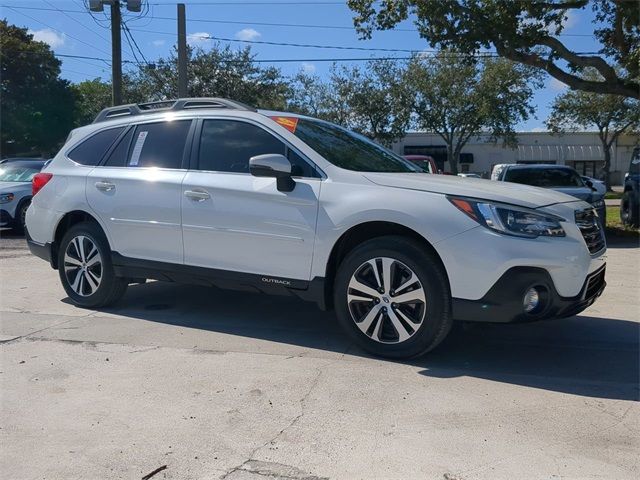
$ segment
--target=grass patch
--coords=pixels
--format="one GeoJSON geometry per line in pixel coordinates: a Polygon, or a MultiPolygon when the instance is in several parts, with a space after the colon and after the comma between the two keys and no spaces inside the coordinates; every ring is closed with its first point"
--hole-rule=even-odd
{"type": "Polygon", "coordinates": [[[611,235],[616,236],[630,238],[640,239],[640,229],[623,225],[620,219],[620,210],[618,206],[606,206],[606,232],[607,236],[611,235]]]}
{"type": "Polygon", "coordinates": [[[613,191],[611,192],[607,192],[605,195],[605,199],[621,199],[623,194],[624,193],[620,192],[613,191]]]}

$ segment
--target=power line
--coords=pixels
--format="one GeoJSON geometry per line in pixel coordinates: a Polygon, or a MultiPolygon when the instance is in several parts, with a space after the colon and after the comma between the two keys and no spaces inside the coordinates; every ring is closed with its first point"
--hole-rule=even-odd
{"type": "MultiPolygon", "coordinates": [[[[258,2],[254,1],[244,2],[218,1],[206,1],[204,2],[193,2],[189,4],[194,6],[201,5],[263,5],[267,6],[280,5],[302,5],[300,6],[309,5],[345,5],[345,1],[312,1],[308,2],[300,1],[280,1],[258,2]]],[[[148,4],[155,6],[170,6],[175,4],[172,2],[165,3],[156,2],[148,4]]]]}
{"type": "MultiPolygon", "coordinates": [[[[417,54],[424,53],[429,54],[438,53],[438,50],[416,49],[399,49],[372,47],[353,47],[337,45],[304,44],[298,43],[277,42],[253,40],[247,40],[218,37],[207,34],[205,35],[190,35],[191,39],[212,40],[230,42],[238,42],[242,43],[292,47],[305,48],[327,49],[380,52],[417,53],[417,54]]],[[[175,33],[142,29],[135,29],[136,31],[150,33],[175,36],[175,33]]],[[[578,55],[592,55],[597,54],[600,52],[574,52],[578,55]]],[[[461,56],[477,56],[478,54],[468,55],[464,53],[460,53],[461,56]]],[[[494,52],[487,52],[495,56],[499,56],[494,52]]]]}
{"type": "MultiPolygon", "coordinates": [[[[47,4],[51,6],[54,10],[59,12],[74,22],[80,25],[85,29],[91,32],[96,35],[103,40],[110,43],[110,40],[96,31],[88,27],[83,23],[69,15],[64,11],[58,8],[47,0],[42,0],[47,4]]],[[[128,51],[126,55],[131,55],[128,51]]],[[[86,13],[85,11],[81,13],[86,13]]]]}
{"type": "Polygon", "coordinates": [[[63,35],[65,35],[83,44],[99,51],[108,55],[110,55],[109,52],[96,48],[95,45],[92,45],[76,37],[61,31],[33,17],[17,10],[15,8],[8,6],[5,7],[14,11],[19,14],[24,16],[42,25],[63,35]]]}
{"type": "MultiPolygon", "coordinates": [[[[189,23],[206,23],[219,24],[242,25],[270,26],[277,27],[300,28],[321,29],[355,30],[353,26],[341,25],[300,24],[275,22],[224,20],[204,19],[189,19],[189,23]]],[[[18,9],[44,11],[58,11],[68,13],[84,14],[84,11],[63,9],[52,9],[48,8],[19,6],[10,8],[18,9]]],[[[567,37],[593,37],[593,34],[572,34],[562,33],[556,36],[567,37]]],[[[176,17],[158,16],[154,15],[150,18],[157,20],[176,21],[176,17]]],[[[404,28],[394,28],[388,32],[398,31],[403,32],[413,32],[417,33],[418,29],[404,28]]],[[[265,2],[260,4],[268,5],[265,2]]],[[[167,3],[162,5],[172,5],[167,3]]],[[[193,6],[198,4],[189,4],[193,6]]],[[[134,20],[138,20],[137,16],[134,20]]],[[[236,2],[234,5],[238,5],[236,2]]]]}
{"type": "MultiPolygon", "coordinates": [[[[391,56],[377,57],[373,57],[323,58],[297,58],[275,59],[252,59],[252,63],[277,63],[330,62],[354,62],[361,61],[384,60],[410,60],[415,57],[409,56],[391,56]]],[[[85,59],[103,61],[109,66],[111,62],[109,60],[97,57],[75,55],[55,54],[54,52],[54,56],[66,58],[66,57],[73,58],[85,59]]],[[[218,60],[223,63],[244,63],[246,60],[218,60]]],[[[486,58],[495,58],[497,55],[489,54],[478,54],[477,57],[486,58]]],[[[123,63],[135,64],[137,62],[131,61],[123,61],[123,63]]]]}

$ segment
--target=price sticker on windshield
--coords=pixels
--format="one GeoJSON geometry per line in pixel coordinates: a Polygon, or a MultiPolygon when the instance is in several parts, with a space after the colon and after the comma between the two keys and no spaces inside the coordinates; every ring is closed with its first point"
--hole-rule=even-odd
{"type": "Polygon", "coordinates": [[[294,134],[297,127],[298,121],[297,117],[274,116],[269,118],[273,119],[277,123],[285,128],[294,134]]]}

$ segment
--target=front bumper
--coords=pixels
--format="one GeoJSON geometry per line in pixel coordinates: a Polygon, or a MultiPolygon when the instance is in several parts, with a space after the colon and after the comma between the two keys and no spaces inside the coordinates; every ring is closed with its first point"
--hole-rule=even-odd
{"type": "Polygon", "coordinates": [[[13,216],[10,213],[10,212],[4,209],[0,209],[0,227],[9,226],[13,224],[14,220],[13,216]]]}
{"type": "Polygon", "coordinates": [[[563,297],[559,295],[548,272],[544,269],[532,267],[514,267],[505,272],[484,297],[478,300],[470,300],[454,298],[452,302],[453,319],[464,321],[505,323],[534,321],[555,318],[562,318],[578,314],[594,303],[604,290],[606,285],[605,278],[605,264],[603,266],[586,277],[579,294],[574,297],[563,297]],[[525,313],[523,307],[523,298],[527,290],[532,287],[537,287],[541,292],[541,307],[532,313],[525,313]]]}

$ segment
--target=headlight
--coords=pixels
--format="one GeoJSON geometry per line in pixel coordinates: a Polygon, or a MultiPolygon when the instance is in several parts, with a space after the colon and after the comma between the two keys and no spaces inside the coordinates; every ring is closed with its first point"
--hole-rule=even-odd
{"type": "Polygon", "coordinates": [[[508,205],[478,200],[454,197],[447,197],[451,203],[468,216],[482,225],[492,230],[505,234],[529,238],[534,238],[540,236],[565,237],[565,232],[560,223],[563,219],[554,215],[540,213],[534,210],[508,205]]]}
{"type": "Polygon", "coordinates": [[[605,204],[603,198],[592,203],[592,206],[595,208],[600,208],[604,206],[605,204]]]}
{"type": "Polygon", "coordinates": [[[0,204],[7,203],[11,202],[14,198],[14,194],[12,193],[3,193],[5,194],[0,194],[0,204]]]}

